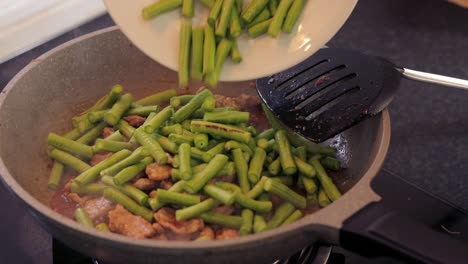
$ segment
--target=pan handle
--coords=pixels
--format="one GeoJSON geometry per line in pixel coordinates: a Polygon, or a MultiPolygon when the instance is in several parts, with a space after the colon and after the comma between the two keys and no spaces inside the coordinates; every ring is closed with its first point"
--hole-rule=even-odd
{"type": "Polygon", "coordinates": [[[383,202],[373,202],[345,221],[340,234],[340,242],[343,247],[369,257],[384,256],[397,256],[407,261],[416,261],[426,263],[467,263],[468,259],[468,244],[464,241],[455,238],[449,234],[438,231],[423,223],[385,207],[383,202]]]}

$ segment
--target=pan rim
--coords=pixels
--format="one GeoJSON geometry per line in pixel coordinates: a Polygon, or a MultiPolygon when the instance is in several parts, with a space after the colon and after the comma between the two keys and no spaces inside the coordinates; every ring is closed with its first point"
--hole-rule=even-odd
{"type": "MultiPolygon", "coordinates": [[[[170,253],[180,253],[183,249],[186,255],[194,251],[207,249],[226,250],[256,244],[267,238],[275,240],[305,230],[306,226],[319,225],[331,228],[339,228],[341,222],[346,218],[334,219],[342,221],[330,222],[322,221],[324,215],[329,215],[330,211],[343,204],[348,200],[371,193],[370,184],[371,179],[375,176],[382,165],[389,147],[390,137],[390,121],[388,111],[384,110],[379,118],[380,127],[376,144],[375,157],[369,168],[359,181],[340,199],[330,206],[308,216],[292,224],[272,230],[235,239],[222,241],[208,241],[200,243],[194,243],[190,241],[158,241],[146,239],[136,239],[112,233],[97,232],[61,215],[39,201],[22,187],[10,173],[0,156],[0,178],[12,194],[28,205],[28,210],[41,215],[61,226],[89,237],[101,239],[103,243],[113,243],[150,249],[158,248],[170,253]]],[[[21,79],[31,70],[50,57],[74,45],[94,37],[109,33],[121,33],[117,25],[92,32],[66,42],[48,51],[32,61],[11,79],[0,94],[0,111],[2,111],[4,103],[10,92],[21,79]]],[[[361,203],[354,210],[346,213],[349,215],[366,205],[361,203]]],[[[333,240],[338,239],[339,229],[332,233],[333,240]]],[[[379,199],[376,194],[372,199],[379,199]]]]}

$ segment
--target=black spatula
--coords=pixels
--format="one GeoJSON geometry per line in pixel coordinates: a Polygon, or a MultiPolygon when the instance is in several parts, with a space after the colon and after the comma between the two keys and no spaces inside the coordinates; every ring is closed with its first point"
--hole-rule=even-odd
{"type": "Polygon", "coordinates": [[[260,97],[273,114],[289,128],[314,142],[321,142],[341,132],[363,120],[380,112],[390,103],[398,87],[402,76],[412,79],[455,87],[468,89],[468,81],[454,78],[411,70],[396,66],[392,63],[382,58],[369,56],[353,50],[332,48],[326,48],[319,51],[303,62],[287,70],[271,76],[257,80],[257,90],[260,97]]]}

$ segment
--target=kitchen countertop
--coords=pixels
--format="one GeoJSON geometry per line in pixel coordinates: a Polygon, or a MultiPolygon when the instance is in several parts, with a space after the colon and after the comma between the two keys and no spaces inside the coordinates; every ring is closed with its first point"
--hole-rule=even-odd
{"type": "MultiPolygon", "coordinates": [[[[390,107],[392,126],[392,136],[390,148],[384,168],[463,209],[468,210],[468,128],[468,91],[403,80],[394,101],[390,107]]],[[[374,55],[386,57],[395,63],[409,68],[468,79],[468,51],[468,11],[440,0],[415,0],[411,1],[399,0],[361,0],[350,18],[345,25],[330,42],[328,46],[358,49],[374,55]]],[[[0,218],[1,226],[8,226],[20,222],[23,228],[7,229],[0,239],[0,255],[4,261],[11,263],[51,263],[50,238],[21,207],[21,203],[15,200],[0,186],[0,202],[12,204],[15,210],[0,218]],[[42,241],[42,247],[35,249],[28,248],[28,241],[42,241]]],[[[73,30],[36,48],[0,65],[0,88],[3,89],[9,80],[30,61],[59,44],[79,36],[114,24],[109,16],[103,16],[73,30]]]]}

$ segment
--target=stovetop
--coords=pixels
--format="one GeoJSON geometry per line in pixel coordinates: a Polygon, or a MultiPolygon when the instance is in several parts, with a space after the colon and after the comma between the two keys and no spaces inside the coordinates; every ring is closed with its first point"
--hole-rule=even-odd
{"type": "MultiPolygon", "coordinates": [[[[402,80],[401,86],[390,108],[392,127],[392,138],[388,156],[384,165],[385,177],[379,175],[378,179],[386,178],[393,179],[402,178],[462,209],[468,209],[468,120],[468,93],[462,90],[402,80]]],[[[345,25],[330,42],[328,46],[352,48],[388,58],[397,64],[410,68],[468,79],[468,55],[466,51],[468,40],[468,11],[440,0],[415,0],[411,1],[399,0],[361,0],[350,18],[345,25]]],[[[0,219],[0,257],[4,263],[53,263],[53,245],[58,246],[52,239],[33,219],[23,208],[21,204],[10,196],[0,184],[0,198],[4,211],[0,219]]],[[[0,90],[28,62],[61,43],[89,32],[113,25],[109,16],[104,16],[71,31],[32,50],[0,65],[0,90]]],[[[405,196],[398,188],[384,181],[374,187],[393,199],[392,203],[398,206],[409,201],[419,201],[423,210],[431,210],[431,204],[428,200],[405,196]]],[[[346,257],[346,263],[400,263],[390,259],[367,260],[340,248],[333,248],[333,252],[339,253],[346,257]]],[[[467,234],[467,221],[452,221],[449,217],[442,227],[459,232],[463,235],[467,234]]],[[[81,263],[68,259],[67,263],[81,263]]]]}

